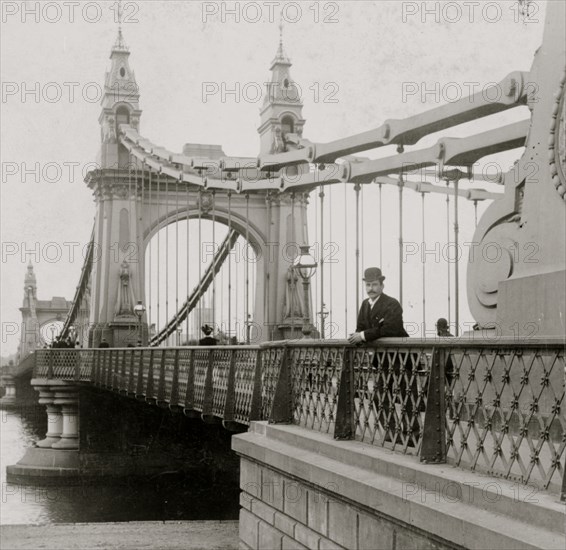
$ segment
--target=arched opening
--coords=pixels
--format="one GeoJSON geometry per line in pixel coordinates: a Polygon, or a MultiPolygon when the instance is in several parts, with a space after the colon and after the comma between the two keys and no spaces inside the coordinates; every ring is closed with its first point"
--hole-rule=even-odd
{"type": "Polygon", "coordinates": [[[177,327],[162,345],[172,346],[183,345],[196,345],[203,336],[201,328],[206,323],[214,328],[214,336],[223,344],[239,344],[252,343],[256,335],[253,322],[255,303],[258,254],[255,246],[245,238],[241,231],[220,266],[214,269],[214,283],[205,275],[212,270],[213,261],[230,232],[227,224],[207,219],[191,218],[187,223],[186,219],[173,220],[153,233],[145,247],[145,299],[147,310],[150,339],[164,329],[184,306],[188,297],[199,296],[198,302],[186,318],[178,323],[177,327]]]}
{"type": "MultiPolygon", "coordinates": [[[[118,107],[116,111],[115,122],[116,125],[115,134],[118,138],[119,134],[119,126],[122,124],[129,124],[130,120],[130,113],[128,108],[122,105],[118,107]]],[[[125,169],[128,167],[130,160],[129,153],[123,145],[119,143],[118,146],[118,164],[120,169],[125,169]]]]}
{"type": "Polygon", "coordinates": [[[294,120],[291,116],[287,115],[282,118],[281,125],[281,127],[283,139],[285,139],[286,135],[290,133],[294,133],[294,120]]]}

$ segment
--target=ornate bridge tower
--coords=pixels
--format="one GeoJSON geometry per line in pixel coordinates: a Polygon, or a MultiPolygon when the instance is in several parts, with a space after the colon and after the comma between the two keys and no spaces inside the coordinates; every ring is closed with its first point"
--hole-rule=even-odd
{"type": "Polygon", "coordinates": [[[96,204],[94,243],[94,254],[91,283],[92,289],[91,298],[89,346],[97,345],[103,337],[117,345],[125,344],[126,335],[136,330],[137,322],[133,309],[137,300],[143,300],[143,264],[140,260],[140,244],[137,222],[141,201],[131,186],[129,153],[118,141],[118,129],[120,124],[127,124],[138,129],[141,112],[139,108],[139,92],[134,73],[129,66],[129,52],[119,28],[118,36],[110,54],[111,66],[106,75],[99,122],[101,129],[101,145],[98,160],[99,169],[96,185],[92,186],[96,204]]]}
{"type": "MultiPolygon", "coordinates": [[[[96,204],[89,345],[96,347],[103,337],[114,347],[136,342],[138,321],[132,309],[139,299],[145,304],[145,272],[146,250],[152,237],[169,224],[188,219],[206,219],[227,225],[248,238],[258,260],[252,265],[256,271],[255,305],[253,322],[257,329],[257,339],[262,341],[287,337],[301,325],[304,306],[296,280],[289,275],[289,269],[301,246],[308,243],[306,207],[308,195],[304,193],[283,194],[278,191],[279,172],[271,171],[274,188],[242,193],[221,186],[235,176],[223,168],[215,174],[197,176],[197,170],[191,170],[191,181],[169,175],[166,168],[178,167],[190,156],[209,155],[205,160],[231,164],[243,161],[257,173],[256,158],[236,159],[224,157],[220,147],[201,144],[187,144],[180,155],[164,150],[139,136],[139,93],[134,74],[128,63],[129,53],[120,31],[111,53],[111,68],[107,74],[100,118],[101,134],[100,169],[89,173],[85,182],[93,190],[96,204]],[[125,127],[136,134],[135,143],[128,142],[124,132],[125,127]],[[132,148],[144,145],[146,151],[139,155],[132,148]]],[[[288,150],[302,133],[304,122],[299,87],[292,81],[289,70],[290,64],[281,44],[271,67],[272,77],[261,112],[260,140],[261,152],[274,153],[288,150]]],[[[307,163],[287,169],[287,175],[309,169],[307,163]]],[[[143,344],[148,342],[147,318],[142,318],[143,344]]]]}
{"type": "Polygon", "coordinates": [[[24,281],[24,296],[22,305],[20,309],[22,316],[22,328],[19,349],[19,362],[23,361],[30,353],[43,346],[46,342],[50,342],[58,334],[71,305],[64,297],[54,297],[50,300],[37,300],[37,283],[33,265],[29,262],[24,281]]]}

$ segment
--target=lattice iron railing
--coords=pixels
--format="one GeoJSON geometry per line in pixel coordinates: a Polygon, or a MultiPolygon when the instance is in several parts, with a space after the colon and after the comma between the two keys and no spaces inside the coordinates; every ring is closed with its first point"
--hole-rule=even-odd
{"type": "Polygon", "coordinates": [[[545,487],[558,481],[553,479],[563,466],[561,462],[566,444],[566,414],[564,399],[564,385],[565,373],[564,346],[544,346],[527,344],[519,346],[503,345],[468,348],[463,346],[446,349],[446,361],[451,363],[452,373],[447,392],[452,398],[446,418],[447,450],[448,460],[459,466],[545,487]]]}
{"type": "Polygon", "coordinates": [[[382,340],[378,347],[353,347],[344,342],[295,341],[272,345],[271,354],[278,348],[283,357],[270,417],[273,423],[294,423],[317,431],[333,433],[336,439],[352,439],[418,456],[422,462],[447,463],[557,492],[564,483],[566,436],[566,414],[564,399],[565,375],[564,340],[517,341],[501,339],[497,341],[475,341],[452,338],[432,340],[382,340]]]}
{"type": "Polygon", "coordinates": [[[475,341],[454,338],[432,340],[406,339],[383,339],[377,347],[353,347],[342,341],[297,341],[273,342],[259,346],[237,346],[113,349],[61,349],[36,351],[35,377],[88,383],[201,416],[205,419],[221,418],[227,428],[238,429],[254,420],[268,419],[273,423],[291,423],[332,435],[338,439],[350,439],[418,456],[422,462],[442,462],[558,492],[564,477],[566,449],[565,362],[563,340],[475,341]]]}

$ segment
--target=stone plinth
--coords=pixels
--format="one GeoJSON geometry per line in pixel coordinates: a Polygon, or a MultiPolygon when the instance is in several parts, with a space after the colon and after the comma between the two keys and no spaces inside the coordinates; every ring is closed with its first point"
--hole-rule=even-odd
{"type": "Polygon", "coordinates": [[[564,505],[558,502],[558,496],[538,492],[535,499],[523,498],[533,490],[507,481],[460,470],[447,465],[421,464],[413,457],[352,441],[334,441],[331,436],[294,426],[277,426],[255,421],[247,433],[232,437],[232,447],[241,456],[241,501],[240,532],[241,548],[261,549],[306,548],[406,549],[491,548],[565,548],[566,542],[563,527],[564,505]]]}
{"type": "Polygon", "coordinates": [[[499,283],[499,294],[502,305],[498,306],[496,326],[499,330],[499,335],[510,335],[519,338],[531,338],[541,336],[551,336],[563,337],[566,329],[566,271],[562,269],[546,273],[513,278],[499,283]]]}
{"type": "Polygon", "coordinates": [[[8,406],[12,405],[16,403],[16,381],[12,375],[4,375],[0,378],[2,379],[2,383],[5,388],[5,392],[4,396],[0,400],[0,408],[7,405],[8,406]]]}

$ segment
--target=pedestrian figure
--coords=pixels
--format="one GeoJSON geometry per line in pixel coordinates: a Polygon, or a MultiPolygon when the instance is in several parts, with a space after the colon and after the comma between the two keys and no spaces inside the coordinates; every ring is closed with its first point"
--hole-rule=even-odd
{"type": "Polygon", "coordinates": [[[436,325],[437,333],[438,336],[447,337],[453,337],[453,336],[449,331],[448,323],[446,319],[444,318],[439,318],[437,321],[436,325]]]}
{"type": "Polygon", "coordinates": [[[210,346],[217,345],[218,342],[217,339],[211,336],[213,332],[213,328],[206,324],[201,327],[202,332],[205,334],[205,337],[199,340],[199,346],[210,346]]]}

